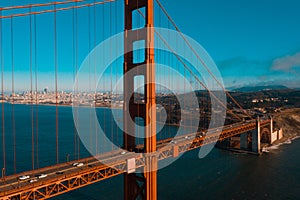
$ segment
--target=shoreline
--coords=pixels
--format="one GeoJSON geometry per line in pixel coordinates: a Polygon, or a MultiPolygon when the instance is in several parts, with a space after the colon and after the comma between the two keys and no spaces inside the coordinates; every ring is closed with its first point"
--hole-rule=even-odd
{"type": "MultiPolygon", "coordinates": [[[[292,108],[283,111],[273,116],[275,124],[274,127],[281,128],[283,129],[283,138],[274,142],[273,144],[269,144],[262,147],[261,148],[262,153],[267,153],[271,150],[278,149],[281,145],[288,144],[292,143],[292,141],[300,138],[300,108],[292,108]]],[[[12,104],[11,102],[3,102],[3,101],[0,103],[15,105],[36,106],[67,107],[73,107],[73,105],[71,104],[56,104],[48,103],[42,104],[44,103],[34,104],[16,103],[12,104]]],[[[88,108],[93,108],[98,109],[96,108],[107,109],[123,109],[123,107],[112,107],[103,105],[99,106],[80,105],[75,107],[88,108]]],[[[255,153],[235,148],[226,147],[222,146],[216,146],[216,148],[218,148],[234,152],[242,153],[255,154],[255,153]]],[[[172,126],[177,127],[181,126],[178,124],[174,124],[168,123],[167,126],[172,126]]]]}
{"type": "Polygon", "coordinates": [[[46,106],[57,107],[55,106],[60,107],[74,107],[91,108],[101,108],[118,109],[122,109],[122,107],[118,107],[102,106],[94,106],[84,105],[74,106],[71,104],[59,104],[55,105],[57,104],[47,103],[40,103],[36,104],[36,103],[31,104],[27,103],[14,103],[14,104],[10,102],[2,102],[0,103],[4,103],[12,105],[19,105],[32,106],[30,105],[35,106],[46,106]]]}
{"type": "Polygon", "coordinates": [[[299,139],[300,139],[300,135],[296,135],[298,136],[290,137],[283,137],[282,139],[275,142],[271,145],[264,147],[260,150],[262,150],[262,153],[269,153],[271,151],[277,150],[283,145],[292,144],[293,141],[299,139]]]}
{"type": "MultiPolygon", "coordinates": [[[[288,109],[281,112],[273,116],[274,122],[274,127],[283,129],[283,138],[274,142],[273,144],[265,144],[267,145],[261,147],[261,153],[266,153],[279,149],[281,145],[287,144],[291,144],[293,140],[300,139],[300,108],[291,108],[293,109],[288,109]]],[[[237,149],[238,148],[222,147],[218,147],[218,148],[234,152],[244,153],[248,153],[243,150],[237,149]]]]}
{"type": "Polygon", "coordinates": [[[219,145],[216,145],[215,148],[216,148],[234,153],[241,154],[257,155],[261,155],[262,154],[271,152],[275,150],[277,150],[283,145],[292,144],[293,141],[297,139],[300,139],[300,135],[298,135],[293,137],[289,136],[285,136],[281,139],[277,141],[276,141],[272,144],[266,144],[265,146],[261,147],[261,151],[260,153],[256,153],[249,150],[245,150],[237,148],[231,147],[227,147],[219,145]]]}

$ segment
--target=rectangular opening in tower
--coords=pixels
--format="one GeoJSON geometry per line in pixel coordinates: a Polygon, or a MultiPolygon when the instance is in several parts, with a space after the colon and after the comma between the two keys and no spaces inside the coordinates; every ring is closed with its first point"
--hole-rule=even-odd
{"type": "Polygon", "coordinates": [[[133,42],[133,63],[136,64],[143,63],[145,60],[145,50],[146,52],[145,48],[146,44],[145,46],[145,40],[138,40],[133,42]]]}
{"type": "Polygon", "coordinates": [[[146,13],[146,9],[145,7],[141,7],[141,8],[136,9],[132,11],[132,30],[140,29],[141,28],[145,27],[146,23],[145,19],[146,13]]]}
{"type": "Polygon", "coordinates": [[[145,79],[143,75],[138,75],[134,77],[134,102],[136,103],[140,103],[138,104],[144,103],[145,99],[145,79]]]}

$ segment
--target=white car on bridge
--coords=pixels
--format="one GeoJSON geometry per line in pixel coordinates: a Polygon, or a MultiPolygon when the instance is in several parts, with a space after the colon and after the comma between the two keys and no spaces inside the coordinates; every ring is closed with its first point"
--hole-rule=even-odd
{"type": "Polygon", "coordinates": [[[19,180],[25,180],[30,178],[30,176],[28,175],[24,175],[22,176],[21,177],[20,175],[19,180]]]}

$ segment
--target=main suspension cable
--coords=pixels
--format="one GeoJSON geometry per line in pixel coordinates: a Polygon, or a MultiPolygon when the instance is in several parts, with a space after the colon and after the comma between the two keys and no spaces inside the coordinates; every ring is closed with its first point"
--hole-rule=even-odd
{"type": "Polygon", "coordinates": [[[82,2],[85,0],[67,0],[69,1],[53,2],[41,4],[34,4],[24,5],[18,6],[14,6],[4,7],[0,9],[3,10],[9,10],[18,9],[29,8],[38,7],[49,6],[53,5],[57,4],[55,5],[67,4],[75,2],[82,2]]]}
{"type": "Polygon", "coordinates": [[[211,71],[209,68],[199,55],[186,38],[180,30],[179,28],[174,21],[167,12],[163,6],[160,2],[159,0],[155,0],[159,6],[162,10],[173,25],[175,29],[179,32],[180,35],[188,46],[190,48],[197,58],[206,69],[208,72],[222,89],[228,96],[240,109],[244,111],[244,112],[248,117],[253,118],[252,116],[248,114],[244,108],[239,104],[225,88],[221,83],[215,76],[211,71]]]}
{"type": "MultiPolygon", "coordinates": [[[[90,6],[102,4],[114,2],[116,0],[105,0],[105,1],[93,3],[79,5],[66,7],[64,8],[60,8],[49,10],[36,11],[32,12],[18,14],[14,14],[5,16],[0,16],[0,18],[4,18],[3,19],[7,18],[20,17],[29,15],[33,15],[56,12],[60,11],[64,11],[69,10],[75,8],[82,8],[90,6]]],[[[58,4],[50,4],[55,6],[58,4]]]]}
{"type": "MultiPolygon", "coordinates": [[[[179,55],[175,53],[175,52],[172,48],[167,42],[161,35],[160,33],[155,30],[154,29],[155,34],[157,34],[160,39],[172,53],[176,57],[178,61],[182,63],[185,68],[186,69],[192,74],[199,84],[200,84],[208,91],[210,91],[207,86],[196,76],[179,55]]],[[[240,120],[241,120],[241,118],[230,110],[228,109],[227,108],[225,104],[221,101],[211,92],[210,92],[211,96],[215,98],[228,112],[240,120]]],[[[138,12],[145,18],[144,14],[138,8],[138,12]]]]}

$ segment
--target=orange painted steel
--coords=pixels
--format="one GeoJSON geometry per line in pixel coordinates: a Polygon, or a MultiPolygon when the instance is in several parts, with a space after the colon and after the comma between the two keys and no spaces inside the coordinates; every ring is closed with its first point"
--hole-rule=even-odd
{"type": "Polygon", "coordinates": [[[40,7],[46,6],[57,5],[67,4],[71,3],[82,2],[85,0],[69,0],[69,1],[53,2],[46,3],[42,4],[33,4],[18,6],[12,6],[0,8],[0,10],[4,10],[21,9],[27,8],[40,7]]]}
{"type": "MultiPolygon", "coordinates": [[[[0,16],[0,19],[4,19],[16,17],[28,16],[29,15],[34,15],[47,13],[51,13],[56,12],[69,10],[77,8],[77,9],[80,8],[92,6],[102,4],[108,3],[115,2],[115,0],[106,0],[104,1],[98,2],[85,4],[73,6],[65,7],[63,8],[51,9],[39,11],[34,11],[23,13],[8,15],[4,16],[0,16]]],[[[58,4],[54,4],[52,5],[56,5],[58,4]]]]}
{"type": "MultiPolygon", "coordinates": [[[[59,195],[109,178],[122,174],[126,171],[128,159],[135,158],[136,166],[137,169],[146,166],[146,159],[140,155],[130,151],[128,154],[122,155],[120,150],[100,155],[96,158],[92,157],[75,161],[73,162],[81,162],[85,163],[85,167],[74,167],[70,162],[30,171],[15,175],[7,176],[5,179],[5,183],[0,181],[0,200],[11,200],[16,199],[20,200],[35,199],[45,199],[59,195]],[[18,182],[18,177],[22,175],[32,175],[42,173],[48,174],[48,177],[35,183],[30,183],[27,181],[18,182]],[[97,159],[108,159],[105,165],[101,164],[97,159]],[[56,174],[57,171],[64,171],[64,174],[56,174]]],[[[171,157],[175,157],[183,153],[217,141],[221,141],[228,138],[256,129],[256,121],[252,121],[248,123],[239,123],[230,125],[223,127],[221,134],[218,134],[219,128],[212,129],[212,134],[201,136],[202,133],[197,133],[195,138],[185,136],[195,136],[195,133],[180,136],[175,139],[171,138],[157,142],[157,150],[151,157],[155,156],[160,161],[171,157]],[[171,145],[165,145],[172,140],[177,141],[171,145]]],[[[260,122],[262,127],[270,125],[270,120],[265,120],[260,122]]],[[[138,147],[143,149],[143,146],[138,147]]]]}
{"type": "MultiPolygon", "coordinates": [[[[150,28],[154,27],[153,6],[153,0],[125,0],[125,19],[124,48],[125,52],[124,59],[124,73],[125,75],[124,82],[124,146],[129,152],[136,148],[135,137],[126,133],[135,133],[135,127],[129,123],[137,117],[143,118],[145,127],[144,132],[145,135],[143,153],[154,153],[156,150],[156,109],[155,96],[155,74],[154,51],[153,47],[154,45],[154,31],[150,28]],[[134,78],[137,76],[143,76],[145,81],[144,92],[144,102],[142,103],[134,101],[134,78]],[[145,59],[140,63],[134,63],[133,44],[137,41],[143,41],[145,44],[145,59]],[[133,11],[141,8],[145,8],[145,26],[141,28],[133,30],[133,11]],[[134,70],[135,73],[130,73],[134,70]],[[129,112],[130,117],[127,117],[129,112]]],[[[139,174],[133,173],[129,174],[125,173],[124,178],[124,198],[127,200],[137,199],[138,198],[150,200],[157,200],[157,159],[154,157],[147,157],[145,160],[144,172],[141,177],[139,174]]]]}

